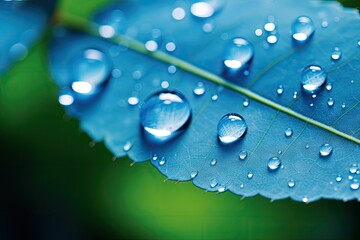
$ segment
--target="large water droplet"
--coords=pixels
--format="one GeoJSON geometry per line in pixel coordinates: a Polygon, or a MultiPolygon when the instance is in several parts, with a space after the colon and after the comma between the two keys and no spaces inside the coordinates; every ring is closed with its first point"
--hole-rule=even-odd
{"type": "Polygon", "coordinates": [[[291,128],[287,128],[284,133],[286,137],[291,137],[293,134],[293,130],[291,128]]]}
{"type": "Polygon", "coordinates": [[[315,28],[312,20],[308,17],[304,16],[300,16],[293,22],[291,30],[292,30],[292,37],[296,44],[301,44],[305,43],[309,41],[313,35],[315,31],[315,28]]]}
{"type": "Polygon", "coordinates": [[[323,144],[320,148],[320,152],[319,150],[320,156],[325,157],[329,156],[332,152],[333,148],[331,145],[326,143],[327,144],[323,144]]]}
{"type": "Polygon", "coordinates": [[[180,93],[176,91],[167,90],[163,90],[153,94],[148,98],[147,98],[141,107],[140,112],[140,118],[141,124],[147,135],[152,140],[156,142],[161,142],[166,141],[174,137],[187,127],[190,122],[191,116],[191,109],[189,104],[185,97],[180,93]]]}
{"type": "Polygon", "coordinates": [[[254,55],[254,50],[252,45],[246,40],[242,38],[234,38],[229,46],[227,47],[225,57],[223,63],[224,67],[224,71],[228,74],[231,75],[243,73],[249,69],[247,68],[249,68],[254,55]]]}
{"type": "Polygon", "coordinates": [[[239,154],[239,159],[241,160],[245,160],[247,158],[248,154],[249,153],[245,150],[242,150],[239,154]]]}
{"type": "Polygon", "coordinates": [[[280,165],[281,167],[281,162],[279,158],[277,157],[273,157],[268,160],[268,165],[267,163],[268,168],[270,171],[274,171],[278,169],[279,169],[280,165]]]}
{"type": "Polygon", "coordinates": [[[79,56],[73,59],[72,64],[70,70],[70,76],[72,81],[71,85],[71,89],[79,95],[86,96],[92,95],[98,93],[105,85],[108,81],[111,74],[112,68],[111,63],[107,56],[102,52],[98,50],[94,49],[87,49],[79,56]]]}
{"type": "Polygon", "coordinates": [[[313,93],[319,90],[321,86],[325,83],[327,77],[327,73],[319,66],[315,65],[309,65],[303,69],[301,77],[301,81],[302,87],[305,91],[309,93],[313,93]]]}
{"type": "Polygon", "coordinates": [[[342,54],[340,49],[337,47],[336,47],[332,53],[331,55],[331,59],[335,61],[340,59],[342,54]]]}
{"type": "Polygon", "coordinates": [[[202,0],[204,1],[199,1],[192,4],[190,10],[193,16],[200,18],[207,18],[211,17],[218,11],[222,8],[225,2],[226,1],[218,0],[202,0]]]}
{"type": "Polygon", "coordinates": [[[218,123],[217,130],[218,137],[221,143],[225,144],[229,144],[237,141],[243,136],[247,129],[247,126],[245,120],[238,114],[234,113],[230,113],[222,117],[218,123]]]}

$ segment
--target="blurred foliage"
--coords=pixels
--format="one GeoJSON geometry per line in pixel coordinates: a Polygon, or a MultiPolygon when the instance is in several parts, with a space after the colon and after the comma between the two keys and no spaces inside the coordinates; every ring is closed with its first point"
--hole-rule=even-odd
{"type": "MultiPolygon", "coordinates": [[[[48,37],[41,40],[30,52],[25,60],[16,64],[13,68],[0,78],[0,144],[1,148],[0,175],[2,190],[0,201],[0,239],[137,239],[285,239],[294,238],[298,239],[321,238],[331,239],[350,238],[354,237],[360,226],[357,219],[360,207],[356,202],[344,203],[337,201],[322,200],[308,205],[287,200],[272,203],[261,197],[240,200],[239,196],[229,193],[221,194],[207,193],[193,186],[191,182],[179,183],[167,181],[148,163],[137,164],[130,166],[131,161],[125,158],[113,160],[107,149],[101,144],[96,144],[93,148],[88,137],[80,131],[78,122],[67,117],[57,102],[56,94],[57,90],[47,70],[47,47],[48,37]]],[[[87,17],[106,1],[64,0],[59,6],[61,10],[87,17]]],[[[349,6],[359,6],[359,1],[342,1],[349,6]]]]}

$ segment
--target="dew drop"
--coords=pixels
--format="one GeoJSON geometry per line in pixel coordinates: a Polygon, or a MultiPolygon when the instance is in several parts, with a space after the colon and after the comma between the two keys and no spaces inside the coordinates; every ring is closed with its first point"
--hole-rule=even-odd
{"type": "Polygon", "coordinates": [[[248,179],[252,179],[254,175],[252,172],[248,172],[247,177],[248,179]]]}
{"type": "Polygon", "coordinates": [[[284,89],[283,85],[279,85],[276,91],[279,96],[283,94],[284,93],[284,89]]]}
{"type": "Polygon", "coordinates": [[[353,190],[358,190],[360,186],[359,182],[354,180],[355,181],[350,184],[350,188],[353,190]]]}
{"type": "Polygon", "coordinates": [[[201,82],[200,81],[194,89],[193,92],[196,96],[200,96],[204,94],[206,91],[206,90],[203,83],[201,82]]]}
{"type": "Polygon", "coordinates": [[[248,107],[250,103],[249,100],[250,99],[245,99],[243,102],[243,106],[246,107],[248,107]]]}
{"type": "Polygon", "coordinates": [[[217,160],[216,159],[212,159],[210,162],[211,167],[212,166],[215,166],[217,164],[217,160]]]}
{"type": "Polygon", "coordinates": [[[189,104],[185,97],[180,93],[176,91],[167,90],[163,90],[153,94],[145,100],[141,107],[140,112],[140,119],[141,125],[148,137],[152,140],[156,142],[161,142],[166,141],[174,137],[187,127],[190,122],[191,116],[191,109],[189,104]]]}
{"type": "Polygon", "coordinates": [[[320,152],[319,150],[320,156],[325,157],[329,156],[332,152],[333,148],[331,145],[326,143],[327,144],[323,144],[320,148],[320,152]]]}
{"type": "Polygon", "coordinates": [[[304,16],[299,16],[293,23],[291,29],[292,33],[292,37],[295,43],[300,44],[301,44],[305,43],[309,41],[313,35],[315,31],[315,28],[312,20],[308,17],[304,16]]]}
{"type": "Polygon", "coordinates": [[[198,172],[196,171],[192,171],[190,175],[191,178],[195,178],[198,174],[198,172]]]}
{"type": "Polygon", "coordinates": [[[159,165],[162,166],[166,163],[166,158],[165,157],[161,157],[161,159],[159,161],[159,165]]]}
{"type": "Polygon", "coordinates": [[[333,86],[332,87],[332,83],[327,83],[326,86],[326,90],[331,91],[333,86]]]}
{"type": "Polygon", "coordinates": [[[333,98],[329,98],[327,101],[327,105],[330,107],[332,107],[333,106],[335,102],[333,98]]]}
{"type": "Polygon", "coordinates": [[[175,20],[179,21],[185,18],[186,14],[185,10],[183,8],[179,7],[177,8],[175,8],[172,12],[172,16],[175,20]]]}
{"type": "Polygon", "coordinates": [[[327,77],[327,73],[319,66],[315,65],[309,65],[303,69],[301,76],[301,81],[302,87],[305,91],[309,93],[313,93],[319,90],[321,86],[325,83],[327,77]]]}
{"type": "Polygon", "coordinates": [[[267,165],[269,170],[272,171],[278,170],[281,165],[281,162],[279,158],[277,157],[273,157],[268,160],[268,164],[267,165]]]}
{"type": "Polygon", "coordinates": [[[288,182],[288,186],[289,188],[293,188],[296,184],[294,180],[289,180],[288,182]]]}
{"type": "Polygon", "coordinates": [[[227,47],[225,57],[223,63],[225,71],[226,72],[231,75],[231,74],[235,74],[242,73],[247,70],[249,68],[253,58],[254,54],[254,50],[252,45],[246,40],[242,38],[234,38],[229,46],[227,47]]]}
{"type": "Polygon", "coordinates": [[[133,144],[129,141],[127,141],[123,147],[123,151],[126,152],[127,152],[132,148],[133,144]]]}
{"type": "Polygon", "coordinates": [[[239,159],[241,160],[245,160],[247,158],[248,154],[249,153],[245,150],[242,150],[239,154],[239,159]]]}
{"type": "Polygon", "coordinates": [[[216,179],[212,179],[210,182],[210,187],[213,188],[217,186],[218,184],[218,183],[216,179]]]}
{"type": "Polygon", "coordinates": [[[73,91],[80,95],[87,96],[95,94],[99,92],[105,85],[108,81],[110,77],[112,71],[111,62],[104,53],[98,50],[92,49],[86,49],[83,53],[72,60],[72,64],[70,67],[70,74],[73,81],[71,84],[71,87],[73,91]]]}
{"type": "Polygon", "coordinates": [[[337,47],[336,47],[332,53],[331,55],[331,59],[335,61],[339,60],[340,59],[342,54],[341,50],[337,47]]]}
{"type": "Polygon", "coordinates": [[[293,134],[293,132],[292,128],[287,128],[284,133],[286,137],[291,137],[293,134]]]}
{"type": "Polygon", "coordinates": [[[227,114],[220,119],[217,126],[217,131],[218,137],[221,143],[226,144],[228,144],[233,143],[237,141],[243,136],[247,129],[247,126],[245,121],[239,114],[233,113],[229,113],[231,114],[227,114]]]}

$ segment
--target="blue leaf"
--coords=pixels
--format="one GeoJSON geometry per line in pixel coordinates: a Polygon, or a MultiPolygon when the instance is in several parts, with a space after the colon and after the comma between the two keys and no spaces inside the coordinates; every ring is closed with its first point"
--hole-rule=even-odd
{"type": "Polygon", "coordinates": [[[56,2],[56,0],[35,0],[31,1],[0,1],[0,31],[5,34],[0,39],[0,52],[2,53],[0,56],[0,74],[10,67],[13,62],[23,60],[28,53],[28,50],[35,41],[39,38],[47,23],[49,17],[52,12],[56,2]]]}
{"type": "Polygon", "coordinates": [[[84,29],[94,35],[100,34],[103,39],[68,29],[57,29],[51,47],[51,69],[54,78],[60,86],[60,102],[65,105],[70,114],[80,119],[82,129],[96,141],[103,141],[116,157],[127,155],[136,162],[151,160],[154,166],[169,179],[183,181],[192,180],[195,185],[208,191],[222,192],[226,190],[247,197],[259,194],[275,200],[289,197],[297,201],[309,202],[322,198],[347,200],[359,199],[360,129],[360,51],[359,40],[360,18],[357,11],[343,8],[335,3],[280,1],[243,1],[229,0],[208,18],[201,18],[191,15],[191,1],[170,3],[159,1],[144,4],[119,4],[108,7],[94,18],[99,28],[87,25],[84,29]],[[183,132],[168,141],[159,143],[147,138],[140,126],[140,110],[147,98],[167,85],[183,94],[192,108],[192,120],[183,132]],[[233,75],[224,70],[223,59],[234,37],[246,38],[254,47],[254,57],[247,72],[233,75]],[[240,114],[247,124],[247,131],[238,142],[222,145],[218,140],[217,129],[219,120],[228,113],[240,114]],[[300,82],[303,69],[310,65],[320,65],[327,74],[327,81],[316,94],[308,94],[302,88],[300,82]],[[292,24],[298,16],[309,16],[315,25],[315,32],[306,44],[294,44],[290,34],[292,24]],[[92,78],[96,72],[101,80],[89,94],[76,93],[72,84],[80,79],[92,78]],[[336,47],[341,51],[341,58],[335,61],[330,57],[336,47]],[[276,25],[275,31],[267,32],[263,27],[269,21],[276,25]],[[193,94],[198,85],[206,90],[204,94],[193,94]],[[277,42],[272,44],[267,41],[268,36],[276,36],[277,42]],[[283,94],[276,93],[280,84],[283,94]],[[147,49],[134,38],[146,44],[147,49]]]}

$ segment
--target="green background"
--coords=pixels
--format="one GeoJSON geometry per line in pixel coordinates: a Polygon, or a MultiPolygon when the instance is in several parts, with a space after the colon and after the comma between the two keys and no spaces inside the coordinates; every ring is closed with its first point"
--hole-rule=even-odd
{"type": "MultiPolygon", "coordinates": [[[[93,144],[88,136],[80,130],[78,121],[65,115],[64,111],[57,101],[57,88],[49,75],[47,63],[47,49],[48,37],[44,36],[41,41],[32,48],[25,60],[14,65],[10,71],[0,77],[0,184],[1,188],[0,201],[0,239],[14,238],[41,239],[237,239],[258,239],[319,238],[334,239],[355,237],[360,225],[357,220],[360,206],[357,202],[344,203],[339,201],[323,200],[308,204],[284,200],[272,202],[260,196],[242,200],[239,196],[229,193],[220,194],[208,193],[193,186],[191,182],[180,182],[168,181],[149,163],[137,163],[131,167],[131,160],[124,158],[114,160],[102,143],[93,144]]],[[[88,18],[91,13],[108,1],[65,0],[60,2],[59,9],[88,18]]],[[[348,6],[359,7],[359,1],[343,1],[348,6]]]]}

